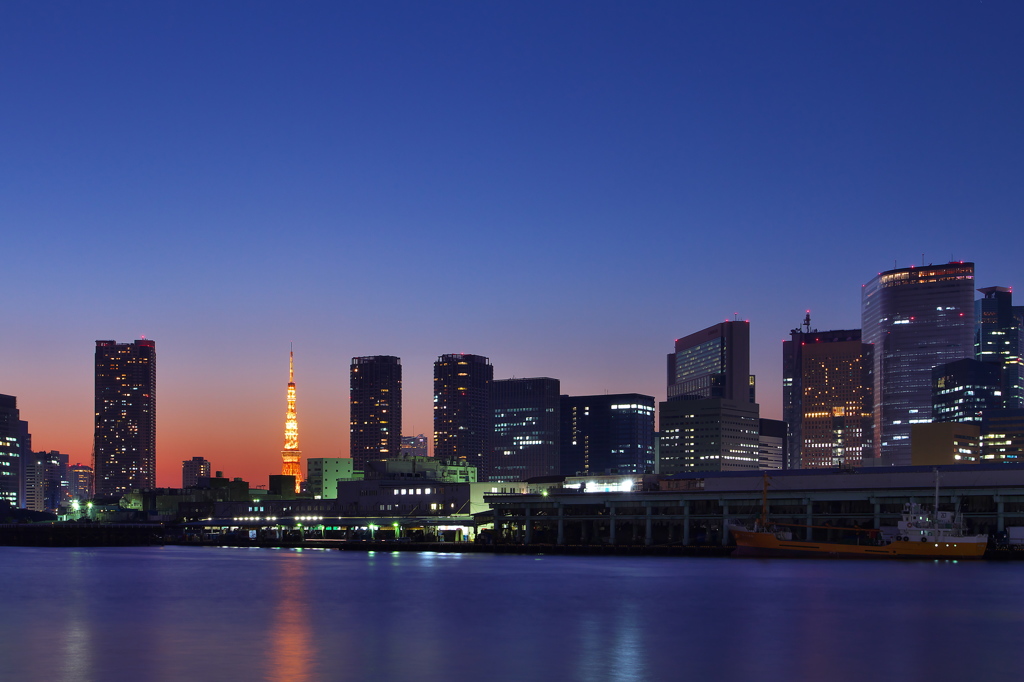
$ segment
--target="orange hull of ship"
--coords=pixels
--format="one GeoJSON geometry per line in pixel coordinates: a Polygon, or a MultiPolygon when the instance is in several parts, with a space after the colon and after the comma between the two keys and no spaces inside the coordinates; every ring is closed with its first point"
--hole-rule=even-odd
{"type": "Polygon", "coordinates": [[[808,557],[835,558],[978,559],[983,558],[987,542],[918,542],[897,540],[881,546],[789,540],[781,540],[772,533],[733,530],[737,547],[732,556],[808,557]]]}

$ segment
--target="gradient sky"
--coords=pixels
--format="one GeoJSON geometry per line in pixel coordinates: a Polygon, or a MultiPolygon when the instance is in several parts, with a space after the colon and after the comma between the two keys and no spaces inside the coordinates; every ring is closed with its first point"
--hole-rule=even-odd
{"type": "Polygon", "coordinates": [[[809,308],[819,329],[860,327],[860,286],[883,269],[953,259],[977,262],[978,286],[1024,286],[1024,5],[1018,2],[301,2],[6,2],[0,3],[0,215],[5,291],[0,349],[0,393],[16,394],[37,450],[59,449],[76,461],[90,461],[94,340],[153,338],[158,350],[158,485],[180,486],[180,461],[202,455],[217,469],[259,485],[280,469],[289,342],[295,344],[301,445],[305,456],[348,456],[348,361],[355,355],[398,354],[405,369],[405,434],[431,433],[432,363],[440,353],[465,352],[490,356],[497,378],[547,376],[561,379],[564,393],[642,392],[665,398],[665,358],[676,338],[737,315],[750,320],[763,417],[781,417],[781,342],[809,308]]]}

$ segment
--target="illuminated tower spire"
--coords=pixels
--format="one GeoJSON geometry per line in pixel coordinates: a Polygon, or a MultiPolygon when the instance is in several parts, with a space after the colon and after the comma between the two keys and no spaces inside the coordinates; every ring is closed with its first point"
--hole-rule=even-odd
{"type": "Polygon", "coordinates": [[[296,389],[294,381],[294,354],[290,348],[289,371],[289,380],[287,392],[287,412],[286,416],[284,448],[282,452],[282,475],[295,476],[295,492],[300,493],[300,485],[303,479],[300,465],[301,453],[298,443],[298,429],[296,413],[296,389]]]}

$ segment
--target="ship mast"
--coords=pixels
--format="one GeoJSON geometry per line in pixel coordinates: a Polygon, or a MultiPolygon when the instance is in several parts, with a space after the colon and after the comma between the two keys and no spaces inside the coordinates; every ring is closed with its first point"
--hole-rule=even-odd
{"type": "Polygon", "coordinates": [[[287,389],[287,409],[285,425],[284,447],[282,451],[282,475],[295,476],[295,494],[301,493],[301,483],[303,479],[300,465],[301,457],[298,441],[298,429],[296,411],[296,389],[294,381],[294,353],[290,347],[289,368],[289,381],[287,389]]]}

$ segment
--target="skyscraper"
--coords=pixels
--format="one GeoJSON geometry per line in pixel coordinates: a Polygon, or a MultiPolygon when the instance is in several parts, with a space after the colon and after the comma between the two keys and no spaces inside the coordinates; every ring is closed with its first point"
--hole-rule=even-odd
{"type": "Polygon", "coordinates": [[[491,381],[491,403],[494,414],[493,452],[487,466],[490,481],[523,481],[531,477],[558,475],[559,471],[560,381],[550,378],[522,378],[491,381]]]}
{"type": "Polygon", "coordinates": [[[880,273],[862,288],[862,317],[863,341],[874,345],[874,464],[893,465],[909,465],[911,461],[911,424],[931,422],[931,370],[935,366],[974,355],[974,263],[952,262],[945,265],[896,269],[880,273]]]}
{"type": "Polygon", "coordinates": [[[350,454],[354,470],[364,470],[367,459],[379,459],[399,456],[401,449],[402,406],[402,366],[399,358],[391,356],[352,357],[350,368],[350,454]]]}
{"type": "Polygon", "coordinates": [[[486,466],[491,451],[490,447],[494,416],[490,404],[490,384],[493,378],[493,368],[488,358],[469,354],[440,355],[434,366],[434,457],[444,460],[465,459],[469,465],[478,467],[478,480],[487,480],[488,473],[486,466]]]}
{"type": "Polygon", "coordinates": [[[674,352],[667,355],[667,394],[669,400],[678,399],[722,398],[744,402],[755,402],[755,378],[750,374],[749,351],[750,324],[746,321],[730,321],[717,324],[676,340],[674,352]]]}
{"type": "Polygon", "coordinates": [[[949,363],[938,365],[932,369],[932,385],[933,393],[932,416],[934,422],[981,422],[983,412],[1002,408],[1004,403],[1001,388],[1002,375],[999,365],[967,358],[949,363]]]}
{"type": "Polygon", "coordinates": [[[95,413],[94,446],[95,490],[97,496],[119,496],[130,491],[155,488],[156,442],[156,353],[154,340],[143,339],[120,344],[112,340],[96,340],[95,361],[95,413]]]}
{"type": "Polygon", "coordinates": [[[804,322],[804,329],[796,328],[791,331],[791,340],[783,342],[783,412],[788,432],[788,468],[823,468],[861,465],[864,458],[873,455],[872,345],[861,342],[861,330],[811,331],[809,313],[804,322]]]}
{"type": "Polygon", "coordinates": [[[561,396],[560,473],[565,475],[588,474],[602,474],[608,471],[641,474],[654,472],[654,449],[655,401],[652,396],[637,394],[614,394],[608,395],[573,396],[561,396]]]}
{"type": "Polygon", "coordinates": [[[69,471],[70,491],[72,499],[87,500],[92,498],[94,493],[94,484],[93,486],[94,474],[93,469],[87,465],[76,463],[68,467],[69,471]]]}
{"type": "Polygon", "coordinates": [[[285,429],[284,447],[282,451],[282,476],[293,476],[295,483],[295,493],[298,494],[301,490],[301,484],[303,480],[301,465],[301,451],[299,447],[296,407],[296,388],[294,380],[294,355],[290,350],[289,369],[289,381],[287,389],[287,407],[285,429]]]}
{"type": "Polygon", "coordinates": [[[1004,287],[985,287],[977,290],[984,296],[975,302],[975,359],[1000,366],[1001,375],[1001,390],[1004,409],[1024,409],[1024,306],[1012,306],[1012,289],[1004,287]]]}

